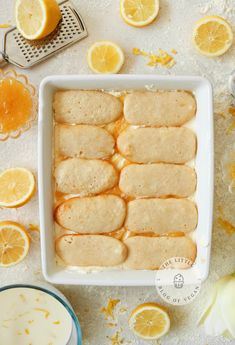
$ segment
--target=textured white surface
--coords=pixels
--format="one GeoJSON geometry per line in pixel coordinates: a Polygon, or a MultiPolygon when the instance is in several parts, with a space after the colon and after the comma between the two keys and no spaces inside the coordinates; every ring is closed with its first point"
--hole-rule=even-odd
{"type": "MultiPolygon", "coordinates": [[[[234,0],[162,0],[158,19],[151,26],[141,29],[131,28],[123,22],[119,14],[119,1],[105,0],[74,0],[87,26],[89,37],[33,69],[25,72],[29,77],[31,82],[37,86],[42,78],[51,74],[63,74],[90,73],[86,61],[87,48],[96,40],[109,39],[119,44],[125,51],[126,61],[120,73],[130,73],[199,75],[208,77],[214,86],[216,163],[215,190],[215,209],[211,269],[209,278],[203,286],[200,295],[192,304],[182,307],[168,307],[172,322],[171,332],[159,342],[163,345],[220,345],[230,343],[221,337],[213,338],[205,336],[203,329],[196,326],[196,322],[203,307],[209,288],[218,277],[234,271],[235,263],[235,235],[228,235],[218,224],[218,206],[223,207],[225,218],[235,225],[234,196],[228,192],[228,186],[222,181],[222,162],[225,154],[231,150],[235,136],[233,131],[228,133],[227,129],[233,121],[227,110],[234,100],[228,93],[227,84],[228,76],[234,68],[235,44],[224,57],[209,59],[197,54],[191,44],[191,35],[193,23],[205,14],[215,14],[224,16],[235,26],[235,13],[234,0]],[[173,48],[177,50],[176,65],[170,70],[162,68],[152,69],[146,66],[145,58],[132,55],[131,51],[132,47],[156,51],[159,47],[168,51],[173,48]]],[[[128,313],[138,304],[147,301],[155,301],[162,302],[154,288],[108,288],[60,286],[61,289],[73,304],[81,323],[85,345],[107,345],[112,343],[109,337],[122,328],[120,337],[124,339],[123,345],[129,344],[140,345],[157,343],[140,340],[136,338],[129,332],[127,323],[128,313]],[[117,312],[122,305],[128,308],[128,312],[116,314],[117,326],[113,328],[106,327],[107,323],[100,311],[101,307],[106,304],[109,297],[120,298],[121,302],[117,307],[117,312]]],[[[0,143],[0,169],[16,166],[26,167],[37,173],[37,124],[33,128],[17,140],[10,140],[5,143],[0,143]]],[[[11,283],[41,279],[39,243],[35,234],[28,257],[21,265],[7,269],[0,269],[0,279],[1,285],[11,283]]],[[[16,210],[0,210],[0,220],[11,219],[27,225],[31,223],[38,223],[38,201],[36,196],[25,206],[16,210]]],[[[0,0],[0,23],[12,21],[13,1],[0,0]]]]}

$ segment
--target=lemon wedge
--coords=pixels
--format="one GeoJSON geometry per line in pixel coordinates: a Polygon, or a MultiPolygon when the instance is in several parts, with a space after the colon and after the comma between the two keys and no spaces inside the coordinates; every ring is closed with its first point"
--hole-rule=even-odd
{"type": "Polygon", "coordinates": [[[122,66],[124,62],[124,54],[120,47],[116,44],[110,41],[98,41],[93,44],[88,50],[87,58],[88,64],[92,71],[96,73],[111,74],[118,73],[122,66]]]}
{"type": "Polygon", "coordinates": [[[26,256],[28,252],[30,242],[29,237],[25,228],[21,225],[17,223],[9,221],[0,222],[0,267],[8,267],[16,264],[23,260],[26,256]]]}
{"type": "Polygon", "coordinates": [[[129,326],[132,331],[138,336],[144,339],[148,339],[150,340],[157,339],[161,337],[167,333],[170,327],[170,320],[169,316],[163,307],[155,303],[146,303],[138,306],[132,313],[129,319],[129,326]]]}
{"type": "Polygon", "coordinates": [[[121,15],[125,22],[130,25],[137,27],[143,27],[153,22],[156,17],[157,17],[159,10],[159,0],[121,0],[120,3],[120,7],[121,15]]]}
{"type": "Polygon", "coordinates": [[[0,175],[0,206],[3,207],[12,208],[22,206],[29,201],[29,200],[33,195],[35,191],[35,179],[33,174],[29,170],[22,168],[13,168],[3,171],[0,175]]]}
{"type": "Polygon", "coordinates": [[[55,0],[17,0],[15,6],[15,13],[16,25],[22,36],[29,40],[34,40],[43,38],[51,33],[56,27],[61,18],[61,14],[59,6],[55,0]]]}
{"type": "Polygon", "coordinates": [[[218,16],[206,16],[198,21],[195,26],[193,30],[193,42],[197,50],[202,54],[207,56],[214,57],[219,56],[223,54],[231,47],[233,40],[233,34],[231,25],[223,18],[218,16]]]}

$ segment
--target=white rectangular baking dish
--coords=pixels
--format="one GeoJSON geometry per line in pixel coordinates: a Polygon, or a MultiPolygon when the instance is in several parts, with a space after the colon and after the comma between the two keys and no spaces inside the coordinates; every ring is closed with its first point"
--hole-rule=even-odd
{"type": "MultiPolygon", "coordinates": [[[[131,89],[135,90],[148,88],[168,90],[188,90],[194,93],[197,103],[197,114],[191,125],[196,134],[198,143],[197,154],[195,161],[195,167],[197,175],[197,189],[194,199],[197,205],[199,217],[197,228],[194,233],[197,246],[197,258],[193,267],[187,270],[189,284],[197,283],[206,279],[209,271],[212,225],[213,201],[213,183],[214,167],[213,154],[214,150],[213,143],[213,120],[212,89],[210,83],[204,78],[193,76],[177,76],[139,75],[69,75],[65,76],[48,76],[41,83],[39,93],[39,139],[38,173],[41,243],[42,270],[46,280],[55,284],[61,284],[125,286],[151,286],[155,284],[156,271],[140,270],[127,270],[111,269],[89,273],[83,273],[56,265],[55,256],[54,241],[53,200],[52,177],[53,157],[52,153],[53,145],[52,141],[53,135],[53,117],[52,102],[55,89],[100,89],[116,91],[131,89]]],[[[172,284],[171,280],[167,278],[158,271],[159,284],[172,284]]]]}

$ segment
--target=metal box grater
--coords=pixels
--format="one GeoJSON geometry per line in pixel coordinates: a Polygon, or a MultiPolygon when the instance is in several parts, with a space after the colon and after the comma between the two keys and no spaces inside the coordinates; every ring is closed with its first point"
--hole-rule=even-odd
{"type": "Polygon", "coordinates": [[[26,40],[14,26],[5,33],[3,43],[3,49],[2,53],[3,61],[0,62],[0,67],[4,65],[8,62],[21,68],[29,68],[41,62],[64,49],[65,48],[86,37],[88,34],[82,19],[73,5],[69,0],[66,0],[59,4],[62,16],[62,19],[55,31],[43,39],[32,41],[26,40]]]}

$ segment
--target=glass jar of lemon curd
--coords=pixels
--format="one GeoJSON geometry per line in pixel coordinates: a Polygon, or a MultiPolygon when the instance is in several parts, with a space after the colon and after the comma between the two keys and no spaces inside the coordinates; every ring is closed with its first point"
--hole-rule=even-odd
{"type": "Polygon", "coordinates": [[[78,320],[70,304],[63,294],[52,286],[46,283],[33,285],[23,284],[11,285],[0,288],[0,327],[1,343],[11,345],[23,345],[27,344],[38,345],[82,345],[82,340],[80,325],[78,320]]]}

